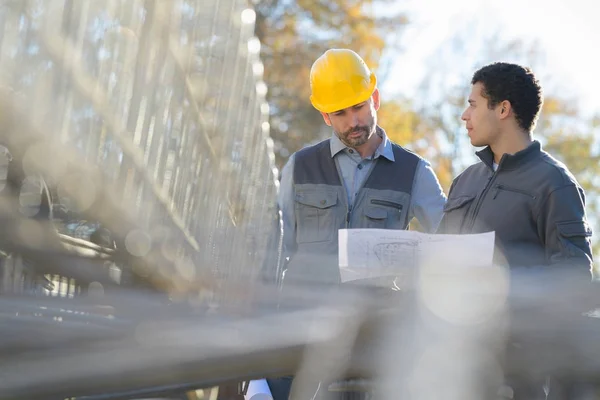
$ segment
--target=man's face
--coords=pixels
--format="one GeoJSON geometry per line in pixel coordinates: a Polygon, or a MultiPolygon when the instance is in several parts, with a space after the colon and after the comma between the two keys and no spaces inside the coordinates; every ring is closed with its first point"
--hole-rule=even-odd
{"type": "Polygon", "coordinates": [[[370,99],[364,102],[342,110],[328,114],[322,113],[324,119],[327,124],[332,127],[335,133],[346,146],[355,148],[367,143],[368,139],[375,133],[377,122],[377,111],[379,107],[379,92],[376,90],[370,99]]]}
{"type": "Polygon", "coordinates": [[[490,145],[495,141],[499,134],[499,124],[498,111],[499,105],[491,109],[488,106],[488,100],[482,95],[483,85],[478,82],[472,86],[471,92],[468,99],[469,104],[460,118],[465,121],[468,134],[472,145],[476,147],[481,147],[490,145]]]}

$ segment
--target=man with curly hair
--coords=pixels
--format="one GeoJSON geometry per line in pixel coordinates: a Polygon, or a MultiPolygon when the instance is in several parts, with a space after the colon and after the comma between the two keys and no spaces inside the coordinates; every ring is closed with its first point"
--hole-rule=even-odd
{"type": "MultiPolygon", "coordinates": [[[[592,266],[591,230],[586,217],[584,191],[567,167],[542,149],[541,143],[533,138],[533,133],[543,102],[542,88],[531,69],[515,64],[498,62],[483,67],[473,74],[467,108],[462,115],[472,146],[484,148],[476,153],[480,160],[455,178],[451,186],[438,233],[470,234],[494,231],[496,240],[495,264],[508,267],[513,284],[523,281],[522,276],[534,277],[536,288],[547,286],[552,280],[548,278],[558,271],[578,282],[590,282],[592,266]]],[[[532,379],[520,377],[527,382],[512,383],[516,400],[546,398],[547,385],[533,383],[532,379]]]]}

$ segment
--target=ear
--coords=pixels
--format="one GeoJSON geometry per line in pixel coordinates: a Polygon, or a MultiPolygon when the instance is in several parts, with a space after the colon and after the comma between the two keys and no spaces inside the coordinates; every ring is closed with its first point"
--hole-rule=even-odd
{"type": "Polygon", "coordinates": [[[329,115],[329,114],[321,112],[321,114],[323,118],[326,125],[330,126],[332,125],[331,122],[329,115]]]}
{"type": "Polygon", "coordinates": [[[508,117],[511,113],[512,109],[511,103],[507,100],[505,100],[500,103],[499,103],[497,107],[499,119],[504,119],[508,117]]]}
{"type": "Polygon", "coordinates": [[[378,89],[376,88],[372,95],[373,105],[375,110],[378,111],[380,107],[380,94],[378,89]]]}

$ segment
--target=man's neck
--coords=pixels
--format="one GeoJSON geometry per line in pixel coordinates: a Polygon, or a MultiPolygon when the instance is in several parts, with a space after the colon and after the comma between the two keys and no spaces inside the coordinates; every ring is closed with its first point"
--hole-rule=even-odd
{"type": "Polygon", "coordinates": [[[355,149],[360,155],[363,159],[368,158],[372,156],[383,141],[383,137],[378,134],[378,132],[374,132],[370,137],[367,142],[360,146],[355,147],[355,149]]]}
{"type": "Polygon", "coordinates": [[[494,162],[498,164],[504,154],[514,155],[514,154],[527,148],[533,141],[530,134],[522,131],[517,131],[510,134],[499,135],[503,140],[498,140],[498,142],[490,145],[490,147],[494,155],[494,162]]]}

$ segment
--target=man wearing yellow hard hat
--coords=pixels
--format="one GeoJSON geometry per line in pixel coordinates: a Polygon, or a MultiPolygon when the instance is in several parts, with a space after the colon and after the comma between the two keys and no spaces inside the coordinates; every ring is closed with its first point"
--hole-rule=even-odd
{"type": "Polygon", "coordinates": [[[385,132],[377,123],[377,111],[380,105],[380,94],[377,88],[377,78],[357,53],[347,49],[330,49],[315,61],[310,72],[311,103],[321,114],[325,122],[333,131],[330,138],[292,154],[282,171],[279,202],[284,224],[284,254],[289,258],[283,282],[336,283],[340,281],[337,256],[338,230],[347,228],[407,229],[412,218],[416,218],[427,232],[435,232],[442,217],[446,197],[430,164],[418,155],[390,141],[385,132]]]}
{"type": "MultiPolygon", "coordinates": [[[[407,229],[410,222],[415,216],[427,232],[435,232],[442,217],[446,197],[430,164],[418,155],[390,141],[385,132],[377,123],[377,111],[380,105],[380,94],[377,88],[377,78],[359,55],[349,49],[330,49],[315,61],[310,72],[311,103],[321,114],[325,122],[333,131],[330,138],[292,154],[282,171],[279,199],[284,228],[283,237],[285,257],[288,261],[283,280],[284,291],[287,283],[335,284],[340,282],[338,262],[338,229],[347,228],[407,229]]],[[[269,380],[275,400],[287,399],[291,378],[287,380],[269,380]]]]}

